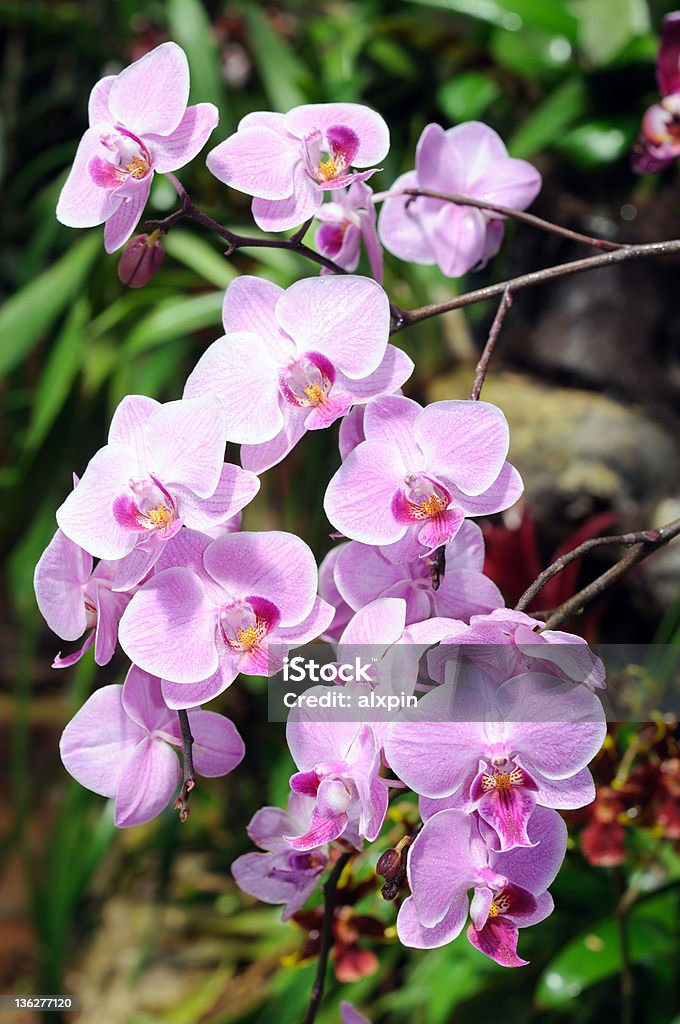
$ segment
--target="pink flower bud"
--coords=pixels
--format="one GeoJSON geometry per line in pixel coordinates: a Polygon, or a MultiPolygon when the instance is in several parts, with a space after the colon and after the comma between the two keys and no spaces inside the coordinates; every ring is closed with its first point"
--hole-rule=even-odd
{"type": "Polygon", "coordinates": [[[119,278],[122,282],[132,288],[139,288],[144,286],[154,277],[164,258],[164,251],[160,241],[160,231],[155,231],[150,235],[145,233],[134,236],[126,245],[122,253],[117,270],[119,278]]]}

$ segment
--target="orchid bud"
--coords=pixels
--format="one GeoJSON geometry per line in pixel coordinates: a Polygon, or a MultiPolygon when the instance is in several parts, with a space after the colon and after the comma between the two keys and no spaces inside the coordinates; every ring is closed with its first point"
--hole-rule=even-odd
{"type": "Polygon", "coordinates": [[[380,857],[376,865],[376,873],[384,878],[388,881],[394,880],[401,870],[401,854],[395,849],[387,849],[380,857]]]}
{"type": "Polygon", "coordinates": [[[134,236],[124,247],[117,269],[119,280],[131,288],[139,288],[144,286],[154,277],[164,258],[164,251],[160,241],[161,232],[157,230],[150,235],[145,233],[134,236]]]}

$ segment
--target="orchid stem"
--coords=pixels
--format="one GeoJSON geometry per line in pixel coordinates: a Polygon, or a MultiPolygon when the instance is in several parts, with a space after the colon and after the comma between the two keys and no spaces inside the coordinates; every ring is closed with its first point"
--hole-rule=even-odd
{"type": "Polygon", "coordinates": [[[173,808],[179,812],[180,821],[184,823],[188,819],[190,812],[188,800],[191,792],[195,786],[195,778],[192,751],[194,740],[191,732],[187,710],[177,710],[181,730],[182,742],[183,784],[173,808]]]}
{"type": "Polygon", "coordinates": [[[495,347],[496,342],[502,328],[506,314],[512,303],[512,292],[508,286],[504,291],[491,327],[488,338],[479,361],[476,367],[475,376],[469,399],[473,401],[478,401],[488,369],[489,363],[495,347]]]}
{"type": "Polygon", "coordinates": [[[339,856],[323,888],[324,900],[324,913],[318,964],[314,983],[311,992],[307,1011],[302,1024],[314,1024],[324,991],[328,959],[334,942],[333,931],[333,920],[337,894],[337,885],[345,867],[353,855],[350,851],[339,856]]]}

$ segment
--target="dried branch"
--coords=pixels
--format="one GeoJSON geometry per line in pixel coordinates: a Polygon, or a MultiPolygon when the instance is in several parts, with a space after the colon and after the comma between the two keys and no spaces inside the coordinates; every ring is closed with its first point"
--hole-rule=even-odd
{"type": "Polygon", "coordinates": [[[481,391],[496,342],[504,322],[505,316],[512,303],[512,294],[509,287],[504,291],[489,333],[488,338],[476,368],[474,382],[469,396],[470,400],[475,401],[479,400],[481,391]]]}

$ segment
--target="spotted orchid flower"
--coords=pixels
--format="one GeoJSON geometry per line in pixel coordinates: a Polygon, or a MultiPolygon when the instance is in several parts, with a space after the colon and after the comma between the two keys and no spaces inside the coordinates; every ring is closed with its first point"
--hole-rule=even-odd
{"type": "Polygon", "coordinates": [[[316,804],[312,798],[296,792],[291,792],[286,811],[277,807],[262,807],[253,817],[248,827],[248,835],[264,852],[247,853],[236,859],[230,868],[238,887],[266,903],[283,904],[282,920],[287,920],[301,908],[318,883],[328,863],[328,844],[306,851],[295,851],[283,837],[287,833],[305,832],[316,804]]]}
{"type": "Polygon", "coordinates": [[[398,915],[397,928],[401,943],[418,948],[434,948],[450,942],[462,931],[469,913],[472,921],[467,933],[469,941],[485,954],[503,966],[516,967],[527,964],[517,955],[518,929],[541,922],[552,912],[553,903],[547,889],[554,879],[564,858],[567,836],[565,824],[554,811],[538,808],[530,824],[531,846],[503,853],[490,849],[486,841],[485,826],[476,817],[454,809],[442,810],[427,819],[410,850],[407,863],[408,880],[412,895],[404,901],[398,915]],[[470,905],[468,895],[470,889],[475,891],[470,905]]]}
{"type": "Polygon", "coordinates": [[[312,553],[302,540],[284,532],[232,533],[214,540],[187,530],[169,554],[159,561],[156,574],[137,591],[121,619],[119,634],[121,645],[133,662],[163,680],[163,696],[169,707],[184,708],[207,702],[231,684],[239,672],[268,677],[280,669],[286,648],[310,641],[324,631],[332,617],[332,608],[316,597],[317,569],[312,553]],[[276,656],[268,648],[274,644],[276,656]]]}
{"type": "Polygon", "coordinates": [[[680,12],[676,11],[667,15],[662,21],[660,46],[657,58],[657,82],[662,99],[647,110],[642,121],[642,130],[633,152],[632,169],[638,173],[647,173],[662,170],[680,156],[680,12]]]}
{"type": "MultiPolygon", "coordinates": [[[[340,192],[333,201],[324,203],[314,216],[321,224],[316,233],[315,242],[319,252],[333,260],[337,265],[350,272],[354,271],[359,264],[360,246],[363,239],[373,278],[382,283],[383,262],[381,245],[378,238],[376,225],[377,217],[375,207],[372,202],[372,189],[364,181],[356,181],[344,192],[340,192]]],[[[321,273],[330,273],[326,268],[322,268],[321,273]]]]}
{"type": "MultiPolygon", "coordinates": [[[[536,169],[526,161],[509,157],[506,147],[494,130],[480,122],[466,122],[446,131],[437,124],[429,124],[423,131],[416,150],[416,169],[400,176],[389,191],[394,193],[404,189],[421,189],[448,194],[456,194],[520,210],[526,209],[537,195],[541,185],[541,177],[536,169]]],[[[440,199],[423,196],[395,196],[384,201],[378,225],[380,238],[385,248],[401,259],[425,265],[437,264],[445,276],[459,277],[476,267],[482,266],[498,252],[503,236],[503,220],[498,214],[440,199]]]]}
{"type": "Polygon", "coordinates": [[[80,649],[64,657],[58,654],[53,663],[52,668],[64,668],[75,664],[93,644],[95,664],[103,666],[111,660],[117,644],[118,622],[131,597],[130,593],[116,593],[112,588],[116,572],[116,562],[101,560],[94,569],[92,556],[66,537],[62,530],[58,529],[37,564],[34,576],[34,587],[38,606],[50,629],[64,640],[76,640],[88,629],[88,636],[80,649]]]}
{"type": "Polygon", "coordinates": [[[260,112],[250,113],[240,121],[237,132],[210,152],[206,162],[211,173],[229,186],[254,197],[252,208],[253,216],[260,229],[267,231],[281,231],[301,224],[316,214],[327,191],[338,189],[369,178],[377,168],[371,166],[383,160],[389,148],[389,131],[382,117],[367,107],[352,103],[305,104],[286,113],[260,112]],[[371,168],[360,172],[351,170],[354,166],[371,168]]]}
{"type": "Polygon", "coordinates": [[[56,210],[58,220],[69,227],[84,228],[105,223],[104,239],[106,252],[113,252],[128,240],[139,220],[147,200],[154,174],[175,171],[193,159],[203,147],[218,121],[218,110],[211,102],[187,106],[189,91],[189,69],[184,51],[172,41],[155,48],[117,75],[103,78],[92,90],[89,101],[89,125],[79,145],[73,165],[60,196],[56,210]]]}
{"type": "Polygon", "coordinates": [[[233,281],[226,292],[223,313],[226,335],[208,348],[189,377],[184,392],[185,398],[214,394],[223,405],[229,439],[242,443],[241,458],[246,469],[259,473],[281,461],[307,430],[327,428],[357,403],[366,402],[372,396],[395,391],[410,376],[414,363],[400,350],[388,343],[390,314],[387,296],[377,282],[358,276],[311,278],[296,283],[286,290],[256,277],[243,276],[233,281]]]}
{"type": "Polygon", "coordinates": [[[332,525],[348,538],[369,545],[378,545],[391,561],[408,561],[428,553],[454,539],[466,517],[488,514],[509,508],[523,492],[519,473],[505,461],[509,440],[508,425],[501,411],[488,403],[463,401],[437,401],[424,409],[412,400],[396,395],[374,398],[367,406],[362,427],[366,440],[354,447],[328,486],[323,506],[332,525]]]}
{"type": "MultiPolygon", "coordinates": [[[[181,747],[182,737],[177,714],[166,706],[162,698],[160,681],[132,666],[123,685],[108,685],[94,692],[64,730],[60,743],[62,761],[69,772],[81,785],[103,796],[115,798],[114,821],[119,828],[148,822],[167,807],[179,785],[181,774],[179,761],[173,748],[181,747]]],[[[243,741],[232,722],[219,714],[199,709],[188,712],[189,724],[194,741],[192,749],[194,768],[199,775],[214,777],[227,774],[239,764],[244,754],[243,741]]]]}
{"type": "Polygon", "coordinates": [[[115,588],[126,589],[137,584],[154,565],[165,545],[184,525],[198,530],[225,523],[248,503],[259,490],[259,480],[252,474],[223,461],[227,436],[225,418],[218,400],[208,397],[162,404],[143,396],[128,396],[120,403],[112,419],[107,445],[94,454],[78,485],[57,511],[57,523],[69,539],[98,558],[121,561],[116,570],[115,588]]]}
{"type": "Polygon", "coordinates": [[[400,714],[400,720],[388,727],[385,738],[385,756],[398,777],[423,797],[448,797],[448,804],[470,812],[475,809],[492,830],[500,851],[531,845],[528,828],[535,806],[575,809],[592,801],[595,789],[587,765],[599,750],[607,732],[602,705],[592,691],[550,675],[528,673],[512,678],[497,688],[478,668],[467,681],[471,692],[459,695],[457,687],[437,687],[421,699],[417,709],[400,714]]]}

